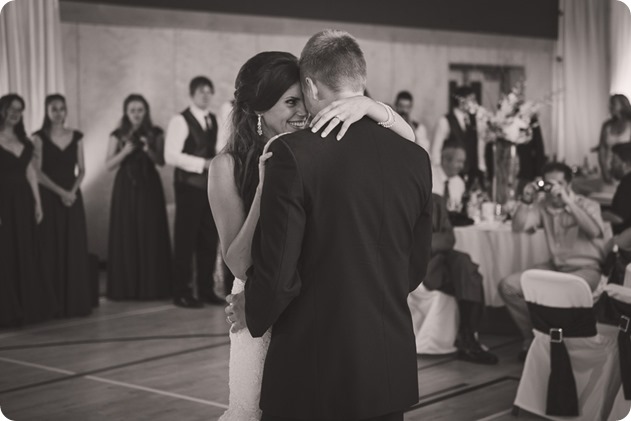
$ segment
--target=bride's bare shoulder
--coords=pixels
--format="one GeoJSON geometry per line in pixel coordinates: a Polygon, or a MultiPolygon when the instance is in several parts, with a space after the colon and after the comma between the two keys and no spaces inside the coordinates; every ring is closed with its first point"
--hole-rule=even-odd
{"type": "Polygon", "coordinates": [[[231,154],[225,153],[221,153],[214,157],[211,162],[209,168],[209,177],[224,177],[233,175],[234,167],[234,159],[231,154]]]}

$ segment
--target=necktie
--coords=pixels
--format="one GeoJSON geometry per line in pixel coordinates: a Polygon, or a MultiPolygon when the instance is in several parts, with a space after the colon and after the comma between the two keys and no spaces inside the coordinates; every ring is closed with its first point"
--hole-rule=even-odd
{"type": "Polygon", "coordinates": [[[449,188],[449,179],[446,179],[445,183],[444,184],[444,191],[443,196],[445,203],[449,210],[450,195],[449,188]]]}
{"type": "Polygon", "coordinates": [[[471,123],[470,116],[467,114],[465,114],[463,121],[464,121],[465,131],[469,131],[471,127],[471,123]]]}
{"type": "Polygon", "coordinates": [[[209,131],[212,129],[212,121],[209,114],[206,114],[204,118],[206,125],[206,130],[209,131]]]}

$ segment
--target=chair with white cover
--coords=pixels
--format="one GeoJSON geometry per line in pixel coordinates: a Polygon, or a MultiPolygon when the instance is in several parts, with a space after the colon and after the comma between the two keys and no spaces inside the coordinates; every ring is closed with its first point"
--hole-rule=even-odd
{"type": "Polygon", "coordinates": [[[514,405],[548,419],[568,420],[606,421],[620,386],[620,381],[615,340],[598,334],[591,290],[582,278],[570,274],[534,269],[522,273],[521,282],[534,327],[534,339],[527,356],[514,405]]]}
{"type": "Polygon", "coordinates": [[[619,391],[608,419],[612,421],[617,421],[626,417],[631,412],[631,288],[613,284],[609,284],[605,288],[599,304],[602,311],[601,319],[604,324],[598,324],[600,334],[609,336],[616,339],[618,343],[618,353],[620,375],[622,379],[622,386],[619,391]]]}
{"type": "Polygon", "coordinates": [[[454,353],[456,349],[454,345],[458,331],[459,323],[459,313],[457,303],[454,297],[437,290],[430,291],[422,283],[417,289],[408,295],[408,303],[412,317],[416,341],[416,348],[417,354],[441,354],[454,353]]]}

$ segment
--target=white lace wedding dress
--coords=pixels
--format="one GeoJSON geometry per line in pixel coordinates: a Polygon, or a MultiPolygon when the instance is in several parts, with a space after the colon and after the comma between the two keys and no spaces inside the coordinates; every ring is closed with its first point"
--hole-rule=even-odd
{"type": "MultiPolygon", "coordinates": [[[[271,330],[266,332],[262,338],[253,338],[247,328],[235,333],[229,333],[231,341],[229,363],[229,409],[220,417],[218,421],[260,421],[261,413],[259,402],[264,363],[271,336],[271,330]]],[[[244,281],[235,278],[231,294],[236,294],[244,291],[244,281]]]]}

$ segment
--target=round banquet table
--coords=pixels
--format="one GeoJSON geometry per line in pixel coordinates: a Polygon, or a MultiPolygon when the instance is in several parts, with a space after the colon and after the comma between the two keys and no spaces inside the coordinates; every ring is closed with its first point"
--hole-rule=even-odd
{"type": "Polygon", "coordinates": [[[473,262],[479,265],[479,270],[483,278],[485,305],[495,307],[505,306],[498,290],[499,282],[508,275],[529,269],[538,264],[545,263],[551,258],[544,232],[541,228],[533,234],[519,233],[512,232],[510,223],[487,223],[483,222],[475,225],[463,227],[455,227],[455,249],[469,254],[473,262]]]}

